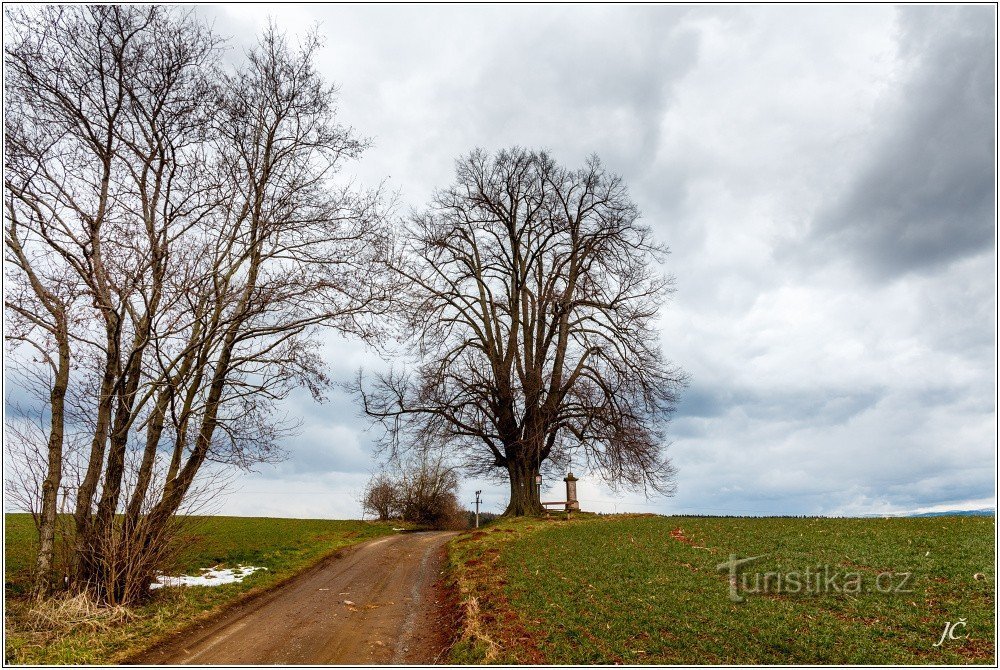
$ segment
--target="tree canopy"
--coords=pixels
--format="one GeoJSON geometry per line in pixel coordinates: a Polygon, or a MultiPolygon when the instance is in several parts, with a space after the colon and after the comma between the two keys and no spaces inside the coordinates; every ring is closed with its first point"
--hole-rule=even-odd
{"type": "Polygon", "coordinates": [[[570,458],[600,473],[609,483],[662,493],[671,492],[673,468],[665,454],[665,428],[685,380],[684,372],[667,362],[660,349],[656,320],[671,288],[671,278],[656,271],[667,250],[654,241],[622,179],[606,170],[595,156],[579,169],[562,168],[547,153],[515,148],[496,152],[474,151],[457,162],[455,184],[437,192],[429,208],[410,217],[392,268],[410,287],[399,295],[404,344],[415,365],[380,375],[369,385],[359,376],[358,389],[368,415],[383,423],[391,452],[446,444],[470,472],[507,478],[512,489],[508,514],[534,513],[540,509],[535,477],[547,465],[564,467],[570,458]]]}

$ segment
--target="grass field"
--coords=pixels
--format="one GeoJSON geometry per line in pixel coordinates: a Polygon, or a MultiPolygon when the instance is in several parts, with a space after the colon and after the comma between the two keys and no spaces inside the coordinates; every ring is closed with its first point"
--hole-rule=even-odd
{"type": "Polygon", "coordinates": [[[169,573],[197,574],[199,567],[251,565],[268,568],[246,578],[242,583],[205,588],[174,588],[157,590],[149,604],[132,612],[117,612],[104,616],[75,616],[65,613],[52,622],[32,613],[23,596],[27,591],[36,539],[31,517],[25,514],[6,514],[5,543],[5,592],[7,601],[5,661],[13,664],[101,664],[116,663],[167,635],[235,600],[275,585],[341,547],[393,532],[391,524],[345,521],[223,517],[193,517],[185,520],[180,550],[169,573]]]}
{"type": "Polygon", "coordinates": [[[450,573],[466,608],[462,634],[451,655],[454,662],[589,664],[626,663],[947,664],[994,663],[995,566],[993,517],[950,517],[907,519],[696,518],[637,516],[554,521],[501,522],[452,542],[450,573]],[[730,600],[730,573],[717,567],[731,557],[762,557],[738,569],[734,587],[742,602],[730,600]],[[938,647],[946,622],[966,622],[938,647]],[[825,576],[806,579],[805,573],[824,572],[825,576]]]}

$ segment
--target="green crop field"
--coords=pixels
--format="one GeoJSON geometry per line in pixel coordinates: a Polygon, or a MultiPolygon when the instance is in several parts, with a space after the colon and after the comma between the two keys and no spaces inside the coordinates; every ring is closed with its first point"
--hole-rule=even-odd
{"type": "Polygon", "coordinates": [[[581,518],[577,520],[501,522],[452,542],[450,573],[466,609],[463,632],[451,655],[453,661],[574,664],[647,663],[672,664],[993,664],[995,604],[994,517],[958,517],[870,519],[634,517],[581,518]],[[726,564],[731,558],[758,558],[736,568],[732,580],[726,564]],[[940,644],[947,622],[960,624],[940,644]]]}
{"type": "Polygon", "coordinates": [[[392,524],[345,521],[227,517],[190,517],[183,520],[178,552],[168,573],[198,574],[198,568],[217,566],[232,567],[239,564],[266,567],[238,583],[210,587],[157,589],[148,605],[103,621],[100,616],[80,616],[70,612],[46,618],[39,617],[25,600],[37,538],[30,515],[8,513],[5,517],[5,594],[7,602],[5,661],[13,664],[103,664],[119,662],[172,632],[242,597],[271,587],[335,551],[350,544],[392,533],[392,524]]]}

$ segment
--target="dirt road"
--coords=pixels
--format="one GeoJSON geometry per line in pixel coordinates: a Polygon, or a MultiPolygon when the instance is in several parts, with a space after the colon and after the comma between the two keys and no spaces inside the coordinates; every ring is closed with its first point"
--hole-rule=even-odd
{"type": "Polygon", "coordinates": [[[444,543],[456,534],[448,532],[400,533],[346,549],[338,557],[327,560],[277,590],[235,608],[216,621],[186,632],[133,660],[137,664],[261,665],[282,664],[432,664],[447,641],[444,606],[434,587],[444,559],[444,543]]]}

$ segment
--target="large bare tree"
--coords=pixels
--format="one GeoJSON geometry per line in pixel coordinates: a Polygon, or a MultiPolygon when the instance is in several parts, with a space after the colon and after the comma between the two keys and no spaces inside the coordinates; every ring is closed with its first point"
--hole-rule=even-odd
{"type": "Polygon", "coordinates": [[[577,171],[559,166],[545,153],[514,148],[491,155],[478,150],[458,161],[456,183],[437,193],[429,209],[412,217],[393,269],[411,286],[400,298],[405,304],[404,340],[413,359],[411,368],[382,374],[371,384],[359,374],[358,389],[367,413],[384,424],[389,450],[428,449],[446,443],[472,472],[497,475],[510,481],[509,516],[535,513],[541,510],[535,478],[548,464],[563,465],[572,457],[602,474],[609,483],[663,493],[671,491],[673,470],[665,454],[664,429],[686,377],[661,356],[656,321],[671,285],[669,277],[659,274],[655,263],[665,252],[643,224],[622,180],[604,169],[595,156],[577,171]]]}
{"type": "Polygon", "coordinates": [[[365,337],[373,336],[372,315],[385,307],[388,290],[378,277],[388,246],[378,192],[358,191],[336,175],[346,160],[358,157],[369,143],[336,122],[335,91],[315,70],[316,35],[294,45],[271,26],[242,64],[228,71],[219,67],[220,41],[191,13],[164,6],[37,7],[7,12],[11,38],[5,42],[5,232],[7,275],[14,287],[4,304],[13,317],[7,340],[26,366],[29,346],[50,373],[47,469],[42,486],[38,591],[44,593],[52,560],[51,523],[64,467],[67,398],[82,410],[69,430],[89,436],[79,481],[71,486],[75,512],[73,584],[113,604],[141,599],[164,548],[166,532],[208,461],[241,468],[277,456],[277,441],[287,427],[274,419],[276,405],[296,386],[305,386],[319,399],[328,383],[316,336],[326,326],[365,337]]]}

